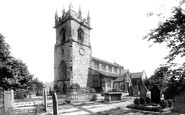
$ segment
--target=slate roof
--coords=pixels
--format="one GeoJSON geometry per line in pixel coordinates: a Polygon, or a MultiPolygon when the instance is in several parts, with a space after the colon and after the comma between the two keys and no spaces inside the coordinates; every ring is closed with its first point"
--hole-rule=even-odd
{"type": "Polygon", "coordinates": [[[134,73],[130,73],[132,79],[133,78],[141,78],[143,73],[144,72],[136,72],[134,73]]]}
{"type": "Polygon", "coordinates": [[[98,73],[108,77],[117,77],[115,78],[119,77],[123,76],[122,77],[124,76],[122,74],[118,74],[105,71],[99,70],[97,70],[90,68],[96,72],[98,72],[98,73]]]}
{"type": "Polygon", "coordinates": [[[92,57],[92,60],[98,61],[106,64],[112,65],[118,67],[124,67],[116,63],[112,63],[98,58],[94,57],[92,57]]]}

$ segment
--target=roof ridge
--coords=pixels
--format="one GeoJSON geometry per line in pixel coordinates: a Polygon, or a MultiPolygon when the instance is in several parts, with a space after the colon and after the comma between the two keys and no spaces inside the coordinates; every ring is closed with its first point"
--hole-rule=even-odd
{"type": "Polygon", "coordinates": [[[107,63],[111,65],[113,65],[119,67],[124,67],[120,65],[116,63],[116,64],[112,62],[107,61],[96,57],[92,56],[92,59],[103,62],[103,63],[107,63]]]}

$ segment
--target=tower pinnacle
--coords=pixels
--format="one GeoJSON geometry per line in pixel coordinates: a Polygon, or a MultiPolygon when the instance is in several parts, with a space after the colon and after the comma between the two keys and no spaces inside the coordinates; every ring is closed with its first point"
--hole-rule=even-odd
{"type": "Polygon", "coordinates": [[[73,7],[71,1],[69,4],[69,9],[70,11],[73,7]]]}
{"type": "Polygon", "coordinates": [[[58,19],[58,15],[57,8],[55,14],[55,19],[58,19]]]}
{"type": "Polygon", "coordinates": [[[59,17],[58,19],[58,13],[56,8],[55,17],[55,25],[57,25],[58,21],[59,17]]]}
{"type": "Polygon", "coordinates": [[[80,20],[82,17],[81,5],[80,7],[79,5],[79,11],[78,12],[80,20]]]}
{"type": "Polygon", "coordinates": [[[65,8],[63,3],[63,5],[62,16],[64,16],[65,12],[65,8]]]}
{"type": "Polygon", "coordinates": [[[88,11],[87,18],[87,22],[90,26],[90,19],[91,21],[90,17],[89,10],[88,11]]]}

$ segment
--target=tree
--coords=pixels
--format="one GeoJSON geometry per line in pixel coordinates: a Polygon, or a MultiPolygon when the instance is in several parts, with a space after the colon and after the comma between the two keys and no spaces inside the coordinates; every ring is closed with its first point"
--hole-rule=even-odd
{"type": "Polygon", "coordinates": [[[32,81],[32,83],[30,87],[32,91],[33,91],[37,94],[35,95],[42,95],[42,91],[44,87],[44,83],[40,81],[36,78],[35,77],[32,81]]]}
{"type": "Polygon", "coordinates": [[[24,93],[28,93],[31,91],[40,91],[43,87],[44,86],[42,82],[40,82],[37,78],[33,79],[33,75],[31,75],[26,64],[21,60],[19,59],[17,59],[10,55],[10,46],[6,43],[4,38],[2,34],[0,34],[0,76],[0,87],[1,87],[5,90],[11,90],[9,89],[18,90],[22,89],[21,90],[20,92],[22,92],[24,89],[24,93]]]}
{"type": "Polygon", "coordinates": [[[151,30],[152,31],[143,38],[149,40],[147,41],[153,40],[153,43],[157,43],[161,44],[162,43],[166,43],[168,48],[170,49],[169,55],[168,55],[164,58],[168,59],[168,63],[173,61],[176,57],[177,56],[179,56],[184,57],[185,55],[185,21],[185,15],[183,9],[179,7],[176,7],[173,12],[174,14],[173,16],[166,20],[166,21],[159,24],[158,28],[151,30]]]}
{"type": "Polygon", "coordinates": [[[10,47],[6,42],[5,43],[4,37],[0,32],[0,65],[4,62],[8,60],[10,57],[11,59],[10,53],[10,49],[9,51],[10,47]]]}
{"type": "Polygon", "coordinates": [[[167,87],[168,79],[167,77],[169,73],[168,72],[170,71],[169,66],[163,65],[159,67],[155,70],[155,71],[153,75],[148,79],[144,81],[144,84],[150,89],[155,85],[157,85],[164,89],[165,88],[167,87]]]}
{"type": "Polygon", "coordinates": [[[9,64],[9,60],[10,61],[12,57],[10,56],[10,52],[9,48],[10,49],[9,45],[5,42],[4,36],[0,33],[0,76],[1,74],[0,81],[0,87],[3,87],[5,90],[8,89],[9,85],[7,83],[11,84],[13,82],[9,79],[13,78],[13,74],[11,69],[11,65],[9,64]]]}
{"type": "MultiPolygon", "coordinates": [[[[172,13],[173,13],[173,16],[172,16],[165,21],[159,24],[159,26],[155,29],[152,30],[143,38],[146,39],[149,41],[153,40],[151,41],[155,44],[160,43],[158,44],[165,43],[166,43],[166,45],[170,50],[169,54],[164,58],[168,60],[167,63],[172,65],[169,66],[175,65],[172,63],[177,56],[184,57],[185,55],[185,15],[184,10],[180,7],[176,7],[172,13]]],[[[169,82],[168,87],[172,89],[173,92],[176,96],[181,90],[185,90],[185,62],[180,68],[171,70],[168,70],[168,73],[170,73],[172,77],[171,77],[169,82]]],[[[158,73],[159,76],[163,74],[159,73],[158,73]]]]}
{"type": "Polygon", "coordinates": [[[1,68],[2,72],[1,70],[0,86],[4,88],[4,90],[15,89],[13,90],[20,89],[27,89],[31,84],[32,79],[33,77],[29,72],[27,67],[25,63],[22,62],[22,60],[18,60],[12,57],[7,61],[5,62],[7,63],[4,63],[5,66],[1,68]]]}

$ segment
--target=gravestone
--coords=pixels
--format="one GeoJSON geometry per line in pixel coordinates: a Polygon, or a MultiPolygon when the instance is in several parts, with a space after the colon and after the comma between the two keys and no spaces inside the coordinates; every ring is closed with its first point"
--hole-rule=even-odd
{"type": "Polygon", "coordinates": [[[136,85],[135,84],[133,91],[134,96],[137,96],[139,91],[139,87],[136,85]]]}
{"type": "Polygon", "coordinates": [[[14,100],[14,94],[13,90],[9,90],[11,91],[4,91],[4,108],[5,112],[11,108],[12,108],[14,100]]]}
{"type": "Polygon", "coordinates": [[[129,96],[133,96],[133,87],[131,85],[129,88],[129,96]]]}
{"type": "Polygon", "coordinates": [[[147,89],[145,85],[143,83],[140,88],[140,97],[142,97],[146,98],[147,93],[147,89]]]}
{"type": "Polygon", "coordinates": [[[47,112],[47,94],[46,89],[43,89],[43,105],[46,112],[47,112]]]}
{"type": "Polygon", "coordinates": [[[156,85],[155,84],[151,90],[151,101],[154,103],[160,103],[161,97],[161,92],[160,88],[156,85]]]}
{"type": "Polygon", "coordinates": [[[53,115],[58,115],[58,102],[56,93],[53,93],[52,97],[53,99],[53,115]]]}
{"type": "Polygon", "coordinates": [[[164,93],[164,99],[174,99],[175,97],[174,92],[173,94],[173,90],[172,92],[170,88],[167,88],[165,92],[164,93]]]}
{"type": "Polygon", "coordinates": [[[3,115],[5,111],[4,108],[4,92],[3,88],[0,87],[0,115],[3,115]]]}
{"type": "Polygon", "coordinates": [[[175,96],[175,103],[173,108],[172,111],[177,112],[184,114],[185,114],[185,91],[182,91],[179,95],[175,96]]]}

